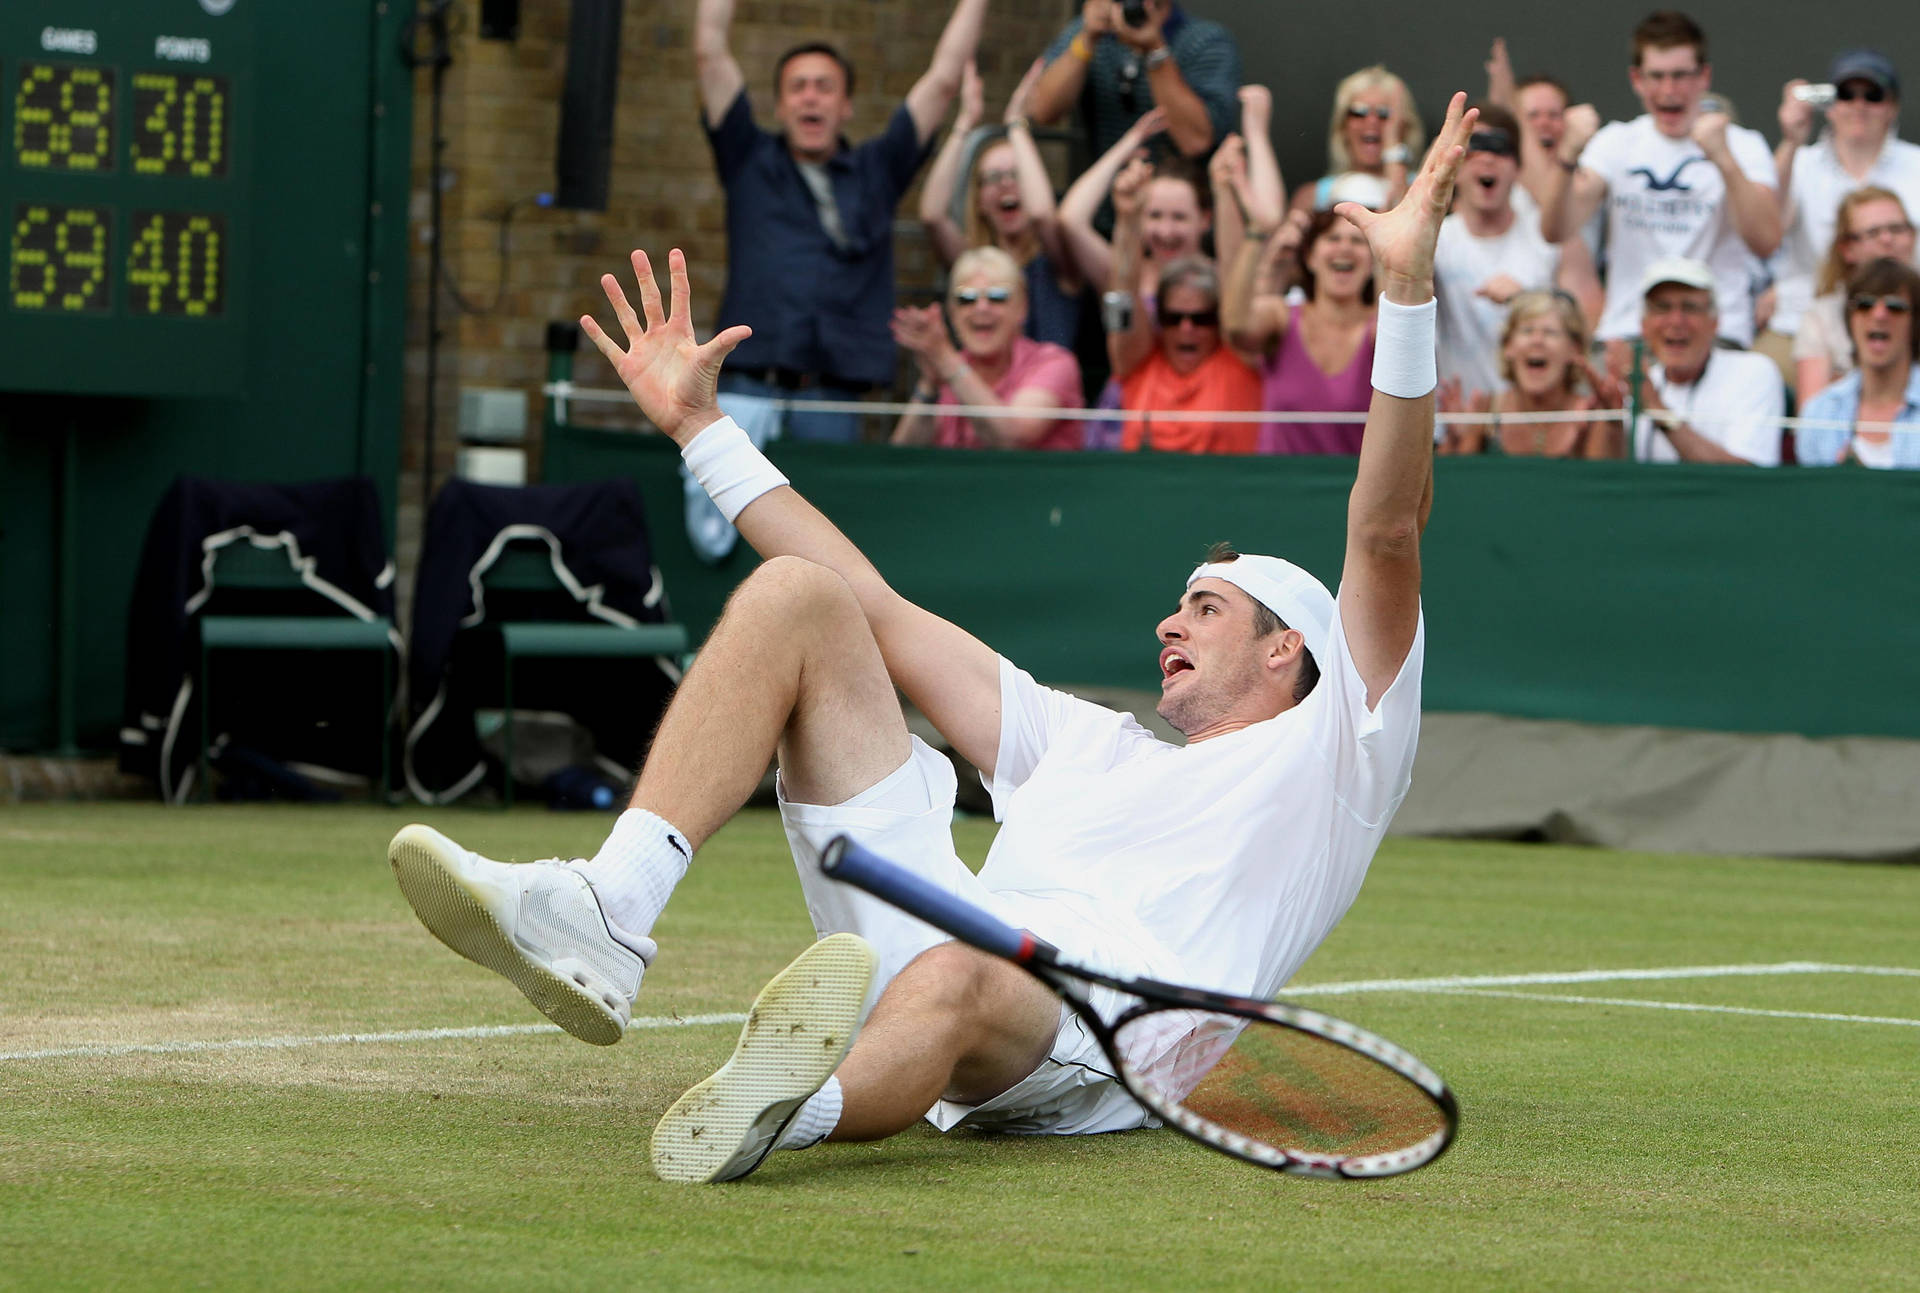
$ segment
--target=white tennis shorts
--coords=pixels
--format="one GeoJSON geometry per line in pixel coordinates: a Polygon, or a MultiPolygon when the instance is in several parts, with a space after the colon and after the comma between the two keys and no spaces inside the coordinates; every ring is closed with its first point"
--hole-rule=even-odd
{"type": "MultiPolygon", "coordinates": [[[[840,804],[829,806],[790,803],[779,786],[779,808],[812,922],[820,937],[841,931],[859,934],[874,946],[879,959],[876,993],[866,1006],[869,1012],[880,992],[913,958],[950,937],[853,886],[828,879],[820,869],[821,853],[841,833],[935,885],[1018,926],[1034,927],[1030,904],[1014,905],[989,892],[954,852],[951,829],[957,787],[951,762],[915,736],[910,757],[901,767],[869,789],[840,804]]],[[[977,1106],[941,1100],[925,1116],[942,1132],[962,1125],[1003,1132],[1037,1134],[1085,1134],[1159,1125],[1123,1088],[1103,1051],[1078,1017],[1063,1005],[1054,1049],[1033,1073],[1002,1094],[977,1106]]],[[[1127,964],[1129,949],[1080,945],[1094,934],[1077,930],[1076,953],[1104,964],[1127,964]]],[[[1123,998],[1097,989],[1094,1003],[1109,1012],[1123,998]]]]}

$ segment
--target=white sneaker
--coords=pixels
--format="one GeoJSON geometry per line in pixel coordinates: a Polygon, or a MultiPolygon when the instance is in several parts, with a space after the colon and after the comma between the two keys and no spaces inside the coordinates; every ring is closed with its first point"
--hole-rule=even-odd
{"type": "Polygon", "coordinates": [[[390,843],[389,860],[403,894],[428,930],[456,952],[512,981],[544,1015],[576,1037],[601,1046],[621,1040],[646,967],[658,950],[652,939],[614,931],[585,876],[559,861],[506,864],[481,857],[422,824],[404,827],[390,843]]]}
{"type": "Polygon", "coordinates": [[[731,1058],[718,1071],[686,1092],[663,1116],[651,1136],[651,1162],[658,1177],[669,1182],[717,1182],[743,1177],[759,1166],[805,1101],[831,1077],[851,1046],[878,964],[873,947],[856,935],[841,932],[815,943],[769,982],[756,999],[731,1058]]]}

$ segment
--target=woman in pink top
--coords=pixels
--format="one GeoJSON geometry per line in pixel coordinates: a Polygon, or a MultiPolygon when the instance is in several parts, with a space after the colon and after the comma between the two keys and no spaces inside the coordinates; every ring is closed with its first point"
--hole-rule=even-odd
{"type": "Polygon", "coordinates": [[[913,402],[973,406],[1009,406],[1034,412],[1031,416],[990,417],[909,413],[902,416],[891,437],[891,444],[960,448],[1078,449],[1083,441],[1079,422],[1046,416],[1046,410],[1083,407],[1080,368],[1072,352],[1057,344],[1035,341],[1022,335],[1026,316],[1025,276],[1016,260],[997,247],[977,247],[962,254],[954,263],[947,303],[960,343],[956,349],[939,305],[896,310],[892,326],[895,341],[915,356],[919,372],[913,402]]]}
{"type": "MultiPolygon", "coordinates": [[[[1247,214],[1248,231],[1228,275],[1223,302],[1224,326],[1233,345],[1262,354],[1263,406],[1267,411],[1366,413],[1372,398],[1371,373],[1374,346],[1375,290],[1371,252],[1358,227],[1329,211],[1291,214],[1284,220],[1256,197],[1242,170],[1229,179],[1247,214]],[[1296,264],[1307,301],[1296,307],[1288,302],[1283,282],[1265,291],[1276,268],[1291,269],[1296,264]]],[[[1293,422],[1268,424],[1260,430],[1259,453],[1358,454],[1364,426],[1356,422],[1293,422]]],[[[1262,140],[1248,139],[1248,149],[1271,146],[1262,140]]]]}

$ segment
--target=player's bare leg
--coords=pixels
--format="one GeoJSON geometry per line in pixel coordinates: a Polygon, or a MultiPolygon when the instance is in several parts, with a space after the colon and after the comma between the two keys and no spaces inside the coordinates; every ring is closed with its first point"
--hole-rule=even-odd
{"type": "Polygon", "coordinates": [[[882,780],[907,760],[911,746],[899,705],[865,616],[843,579],[823,567],[795,558],[778,558],[763,565],[739,587],[661,722],[629,808],[594,859],[513,865],[482,858],[425,826],[408,826],[395,837],[388,855],[403,892],[429,930],[460,954],[509,978],[545,1014],[572,1034],[601,1045],[620,1040],[655,944],[648,935],[699,845],[745,803],[779,749],[791,798],[832,804],[882,780]]]}

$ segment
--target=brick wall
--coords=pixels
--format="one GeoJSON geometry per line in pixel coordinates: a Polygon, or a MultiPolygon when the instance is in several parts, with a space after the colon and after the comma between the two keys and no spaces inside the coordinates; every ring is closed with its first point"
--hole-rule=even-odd
{"type": "MultiPolygon", "coordinates": [[[[537,433],[537,390],[545,374],[545,325],[604,305],[596,280],[605,271],[623,269],[627,250],[640,245],[656,255],[679,245],[689,258],[699,328],[710,329],[725,277],[724,210],[700,122],[691,46],[695,0],[626,0],[611,198],[606,213],[543,210],[526,199],[552,189],[569,8],[564,0],[522,0],[520,33],[514,42],[480,39],[478,0],[462,0],[442,106],[444,264],[466,301],[487,311],[467,314],[442,292],[437,390],[436,477],[450,470],[457,436],[459,392],[465,386],[510,387],[529,393],[529,420],[537,433]],[[512,205],[505,279],[499,254],[502,215],[512,205]]],[[[732,42],[763,124],[770,119],[772,66],[780,51],[824,35],[846,50],[858,69],[857,114],[849,133],[856,140],[876,132],[925,67],[951,8],[945,0],[741,0],[732,42]]],[[[430,178],[429,73],[416,80],[407,406],[400,499],[418,500],[424,443],[430,178]]],[[[979,56],[992,120],[1020,75],[1078,3],[1073,0],[997,0],[979,56]]],[[[931,283],[934,270],[915,226],[897,239],[902,283],[931,283]]],[[[582,381],[605,385],[612,375],[589,349],[579,360],[582,381]]],[[[916,195],[909,195],[902,212],[911,218],[916,195]]],[[[418,522],[403,516],[403,534],[418,522]]]]}

